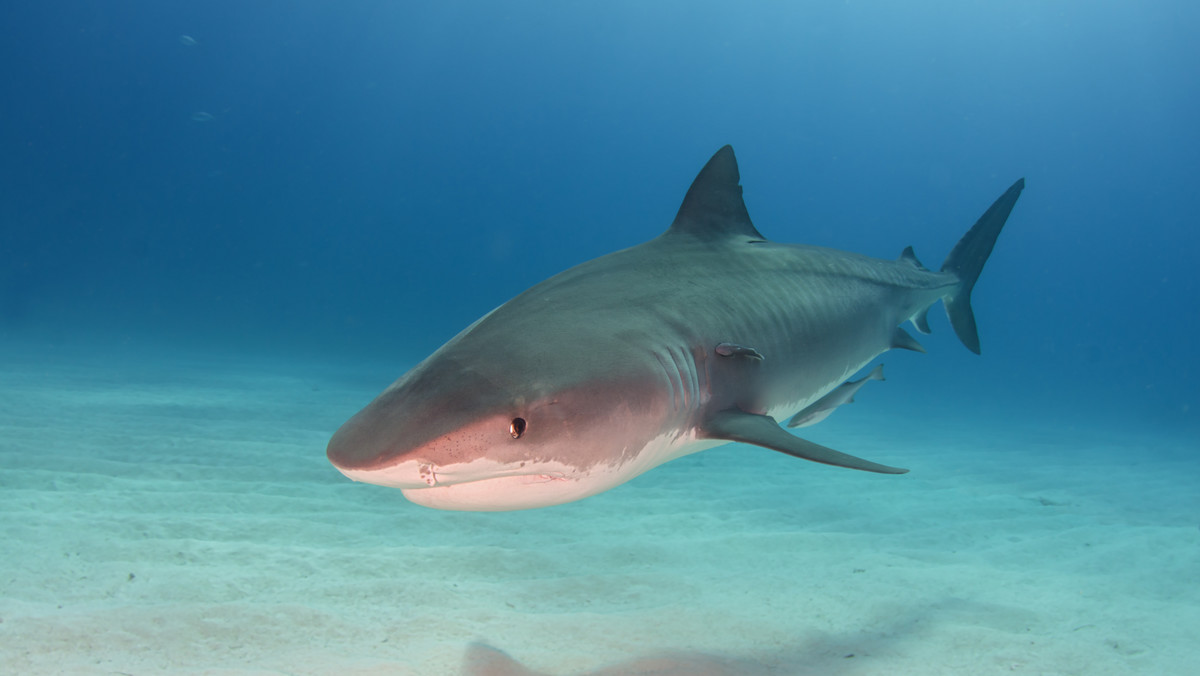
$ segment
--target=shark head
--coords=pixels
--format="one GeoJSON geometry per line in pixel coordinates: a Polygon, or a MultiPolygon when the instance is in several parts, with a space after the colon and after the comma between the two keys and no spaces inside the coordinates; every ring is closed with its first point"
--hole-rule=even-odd
{"type": "Polygon", "coordinates": [[[327,447],[327,457],[338,470],[353,480],[399,488],[410,501],[434,508],[488,511],[531,508],[572,501],[603,491],[670,458],[657,458],[673,442],[661,433],[662,421],[668,414],[662,391],[641,374],[609,363],[613,354],[600,354],[583,334],[534,349],[524,331],[509,332],[507,312],[498,311],[442,348],[398,380],[337,431],[327,447]]]}
{"type": "Polygon", "coordinates": [[[676,304],[678,312],[662,310],[666,295],[691,289],[691,280],[666,269],[682,270],[689,251],[707,252],[693,266],[699,275],[724,255],[713,243],[725,239],[763,241],[746,212],[732,149],[726,146],[710,160],[689,190],[670,230],[658,239],[578,265],[535,286],[479,319],[393,384],[334,434],[326,450],[330,462],[350,479],[399,488],[409,500],[429,507],[478,511],[520,509],[566,503],[604,491],[673,458],[721,443],[698,437],[695,415],[709,402],[707,351],[693,327],[693,302],[684,295],[676,304]]]}

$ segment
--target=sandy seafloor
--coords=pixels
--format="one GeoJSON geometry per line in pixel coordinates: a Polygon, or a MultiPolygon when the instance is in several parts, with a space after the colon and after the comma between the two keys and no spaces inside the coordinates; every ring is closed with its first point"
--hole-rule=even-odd
{"type": "MultiPolygon", "coordinates": [[[[680,459],[602,496],[551,509],[499,514],[437,512],[407,503],[398,491],[351,483],[326,464],[323,447],[332,431],[403,369],[391,365],[214,353],[134,345],[115,350],[8,341],[0,354],[0,667],[4,674],[461,674],[468,644],[483,642],[546,674],[698,674],[1193,674],[1200,650],[1200,464],[1196,438],[1119,421],[1107,430],[1005,418],[965,419],[943,410],[919,420],[860,403],[807,436],[840,449],[914,470],[905,477],[878,476],[815,465],[751,447],[729,446],[680,459]]],[[[467,674],[516,673],[476,662],[467,674]]]]}

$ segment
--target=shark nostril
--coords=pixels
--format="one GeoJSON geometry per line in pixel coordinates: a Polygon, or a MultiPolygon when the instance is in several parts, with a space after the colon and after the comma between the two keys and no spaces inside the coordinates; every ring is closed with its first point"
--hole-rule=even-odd
{"type": "Polygon", "coordinates": [[[515,439],[519,439],[525,432],[527,425],[526,420],[520,417],[515,417],[510,424],[510,434],[515,439]]]}

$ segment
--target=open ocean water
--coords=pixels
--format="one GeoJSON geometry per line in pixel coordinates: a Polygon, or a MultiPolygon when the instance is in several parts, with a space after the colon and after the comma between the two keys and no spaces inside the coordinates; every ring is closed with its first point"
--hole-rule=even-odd
{"type": "Polygon", "coordinates": [[[712,675],[1188,674],[1200,656],[1200,402],[1195,338],[1200,300],[1194,201],[1200,170],[1200,6],[1184,2],[507,2],[61,2],[0,7],[0,638],[0,674],[712,675]],[[969,354],[936,308],[926,354],[885,353],[886,377],[804,436],[855,455],[912,469],[908,476],[876,476],[804,462],[752,446],[729,445],[677,460],[608,492],[568,505],[511,513],[446,513],[409,504],[397,490],[349,482],[324,457],[329,436],[382,389],[478,316],[559,270],[661,234],[702,164],[724,143],[736,147],[750,217],[767,238],[894,258],[909,244],[931,268],[1008,184],[1023,176],[1028,184],[973,294],[984,354],[969,354]]]}

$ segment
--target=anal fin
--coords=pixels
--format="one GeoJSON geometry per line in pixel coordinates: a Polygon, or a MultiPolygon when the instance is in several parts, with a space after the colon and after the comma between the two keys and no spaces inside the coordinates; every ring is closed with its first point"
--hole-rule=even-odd
{"type": "Polygon", "coordinates": [[[903,474],[909,470],[879,464],[822,446],[793,435],[781,428],[776,420],[768,416],[748,413],[735,409],[720,412],[709,418],[702,426],[702,435],[707,438],[747,443],[764,447],[806,460],[841,467],[885,474],[903,474]]]}
{"type": "Polygon", "coordinates": [[[927,335],[931,334],[931,328],[928,319],[929,306],[915,313],[911,319],[913,324],[920,333],[927,335]]]}

